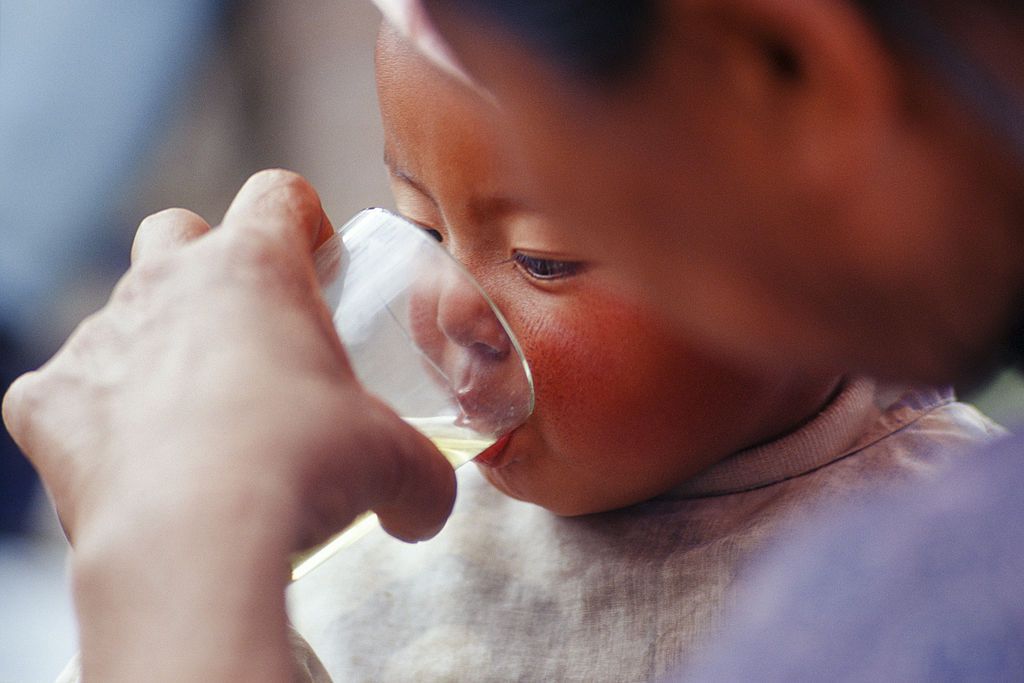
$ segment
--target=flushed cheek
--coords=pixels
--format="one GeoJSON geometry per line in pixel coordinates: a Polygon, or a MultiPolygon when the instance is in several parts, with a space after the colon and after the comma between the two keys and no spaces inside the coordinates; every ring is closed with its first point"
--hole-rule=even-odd
{"type": "Polygon", "coordinates": [[[494,483],[511,495],[534,501],[569,494],[576,488],[591,490],[616,486],[597,480],[622,467],[623,453],[643,446],[645,441],[661,443],[670,440],[657,425],[658,434],[649,434],[650,428],[676,401],[664,388],[677,388],[682,382],[679,369],[665,365],[675,362],[677,348],[665,341],[663,334],[630,305],[609,305],[609,296],[573,298],[556,305],[542,299],[498,300],[520,341],[535,379],[536,411],[514,440],[515,464],[488,474],[494,483]]]}
{"type": "Polygon", "coordinates": [[[595,331],[592,335],[582,334],[588,330],[579,327],[562,326],[545,328],[531,338],[527,350],[534,376],[537,396],[536,426],[550,452],[550,456],[562,460],[584,460],[586,444],[599,443],[607,433],[620,431],[620,423],[624,416],[621,403],[621,350],[630,343],[623,337],[608,338],[595,331]]]}
{"type": "Polygon", "coordinates": [[[674,485],[682,447],[685,416],[675,413],[682,403],[669,393],[684,382],[683,374],[663,365],[665,359],[653,354],[646,358],[664,373],[648,374],[631,362],[630,350],[648,351],[644,344],[630,339],[627,328],[618,336],[547,334],[541,342],[533,340],[527,353],[533,354],[537,393],[537,410],[526,425],[515,433],[509,466],[494,470],[485,469],[485,476],[506,495],[539,504],[559,514],[573,515],[610,509],[638,502],[674,485]],[[673,419],[665,421],[666,414],[672,414],[673,419]]]}

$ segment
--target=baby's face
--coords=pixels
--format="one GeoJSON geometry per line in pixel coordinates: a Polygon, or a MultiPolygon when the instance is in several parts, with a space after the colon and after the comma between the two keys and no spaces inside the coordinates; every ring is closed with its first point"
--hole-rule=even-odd
{"type": "Polygon", "coordinates": [[[764,407],[774,396],[779,384],[751,377],[699,353],[638,304],[617,292],[607,271],[616,258],[583,261],[565,245],[546,219],[518,200],[516,170],[503,149],[500,116],[485,99],[436,71],[386,32],[378,45],[378,84],[386,138],[386,158],[397,209],[428,230],[475,276],[507,318],[531,366],[536,386],[536,411],[489,463],[477,462],[490,482],[510,496],[541,505],[559,514],[574,515],[617,508],[661,494],[730,453],[779,430],[766,417],[764,407]]]}

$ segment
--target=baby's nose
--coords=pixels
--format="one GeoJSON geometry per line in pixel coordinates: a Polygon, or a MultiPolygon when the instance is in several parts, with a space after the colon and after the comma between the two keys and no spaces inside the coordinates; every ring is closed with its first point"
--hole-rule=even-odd
{"type": "Polygon", "coordinates": [[[461,347],[468,349],[488,358],[503,359],[511,352],[511,342],[485,297],[464,278],[456,277],[454,273],[443,278],[440,287],[437,308],[437,318],[438,326],[449,340],[461,347]]]}

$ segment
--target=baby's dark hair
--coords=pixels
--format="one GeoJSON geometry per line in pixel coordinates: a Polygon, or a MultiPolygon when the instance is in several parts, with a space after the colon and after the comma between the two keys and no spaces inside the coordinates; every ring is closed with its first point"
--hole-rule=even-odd
{"type": "Polygon", "coordinates": [[[520,38],[530,47],[574,77],[604,83],[618,79],[642,62],[655,35],[657,26],[658,0],[423,0],[427,8],[443,8],[476,17],[520,38]]]}
{"type": "MultiPolygon", "coordinates": [[[[664,0],[424,0],[428,9],[441,7],[476,16],[490,22],[515,35],[573,76],[598,83],[607,83],[620,79],[642,64],[650,46],[657,36],[659,12],[664,0]]],[[[908,38],[906,22],[935,21],[941,23],[958,10],[986,7],[1008,15],[1015,20],[1024,19],[1024,0],[851,0],[860,7],[892,45],[912,55],[917,47],[902,45],[908,38]]]]}
{"type": "MultiPolygon", "coordinates": [[[[660,14],[668,0],[422,0],[429,11],[444,10],[477,17],[519,38],[570,76],[600,87],[615,83],[641,70],[658,37],[660,14]]],[[[1022,99],[973,59],[964,39],[964,25],[972,23],[972,15],[980,11],[997,13],[1000,19],[1024,29],[1024,0],[851,0],[865,15],[892,50],[901,57],[918,63],[935,76],[937,82],[976,113],[980,121],[1012,144],[1024,160],[1024,124],[1022,99]]],[[[781,70],[788,74],[799,73],[801,64],[781,46],[766,45],[781,70]]]]}

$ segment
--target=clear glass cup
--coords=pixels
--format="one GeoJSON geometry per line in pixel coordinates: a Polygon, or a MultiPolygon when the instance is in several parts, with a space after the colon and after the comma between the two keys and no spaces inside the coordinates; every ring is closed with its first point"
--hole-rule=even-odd
{"type": "MultiPolygon", "coordinates": [[[[500,312],[468,272],[426,231],[384,209],[369,209],[356,215],[316,252],[316,266],[323,293],[357,378],[365,387],[395,410],[406,422],[428,437],[456,468],[480,454],[524,422],[533,410],[534,396],[531,374],[519,345],[500,312]]],[[[326,543],[293,559],[292,580],[297,580],[377,525],[375,516],[368,512],[326,543]]]]}

